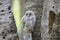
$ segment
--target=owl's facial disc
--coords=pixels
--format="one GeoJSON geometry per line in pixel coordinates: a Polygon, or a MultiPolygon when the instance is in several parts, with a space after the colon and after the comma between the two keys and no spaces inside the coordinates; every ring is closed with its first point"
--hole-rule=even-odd
{"type": "Polygon", "coordinates": [[[25,14],[27,17],[31,17],[34,16],[34,12],[32,11],[26,11],[25,14]]]}
{"type": "Polygon", "coordinates": [[[32,13],[28,12],[30,13],[26,13],[26,16],[30,17],[31,15],[32,17],[32,13]]]}

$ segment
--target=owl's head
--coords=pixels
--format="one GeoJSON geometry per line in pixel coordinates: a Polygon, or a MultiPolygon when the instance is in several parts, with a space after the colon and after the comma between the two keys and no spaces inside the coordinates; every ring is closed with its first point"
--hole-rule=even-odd
{"type": "Polygon", "coordinates": [[[29,10],[25,12],[25,16],[30,17],[35,16],[34,12],[30,10],[29,10]]]}

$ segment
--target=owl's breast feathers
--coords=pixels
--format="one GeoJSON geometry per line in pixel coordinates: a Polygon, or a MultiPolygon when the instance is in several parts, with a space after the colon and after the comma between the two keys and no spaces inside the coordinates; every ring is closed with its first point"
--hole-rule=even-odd
{"type": "Polygon", "coordinates": [[[33,31],[34,23],[35,25],[36,18],[32,16],[30,17],[24,16],[22,17],[22,21],[24,28],[23,26],[24,31],[27,31],[25,32],[29,31],[31,31],[29,32],[33,31]]]}

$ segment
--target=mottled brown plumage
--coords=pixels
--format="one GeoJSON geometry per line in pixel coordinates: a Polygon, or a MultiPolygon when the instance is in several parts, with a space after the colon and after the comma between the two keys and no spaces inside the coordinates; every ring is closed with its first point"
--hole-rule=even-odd
{"type": "Polygon", "coordinates": [[[54,23],[56,18],[54,17],[56,16],[54,12],[52,11],[50,11],[49,16],[49,22],[48,27],[49,25],[49,32],[48,30],[49,34],[52,32],[53,26],[54,23]]]}

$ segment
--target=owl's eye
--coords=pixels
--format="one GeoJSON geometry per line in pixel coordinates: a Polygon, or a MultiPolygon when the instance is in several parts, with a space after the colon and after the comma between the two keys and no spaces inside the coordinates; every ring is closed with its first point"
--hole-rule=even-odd
{"type": "Polygon", "coordinates": [[[26,16],[28,15],[27,13],[26,16]]]}
{"type": "Polygon", "coordinates": [[[33,15],[31,14],[30,12],[29,16],[33,15]]]}

